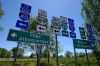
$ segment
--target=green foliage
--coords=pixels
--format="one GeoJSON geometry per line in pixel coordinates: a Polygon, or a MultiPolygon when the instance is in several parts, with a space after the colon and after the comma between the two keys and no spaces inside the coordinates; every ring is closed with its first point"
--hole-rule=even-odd
{"type": "Polygon", "coordinates": [[[2,58],[6,58],[11,57],[11,53],[6,49],[4,48],[0,48],[0,57],[2,58]]]}
{"type": "MultiPolygon", "coordinates": [[[[22,58],[24,54],[24,49],[20,48],[18,50],[17,56],[20,58],[22,58]]],[[[13,56],[14,57],[15,56],[16,48],[15,46],[13,49],[11,49],[13,56]]]]}
{"type": "Polygon", "coordinates": [[[67,50],[65,53],[65,56],[68,57],[72,57],[73,55],[73,53],[67,50]]]}
{"type": "Polygon", "coordinates": [[[49,63],[49,65],[47,61],[41,61],[40,66],[55,66],[51,63],[49,63]]]}
{"type": "MultiPolygon", "coordinates": [[[[100,1],[98,0],[84,0],[82,3],[82,15],[85,21],[85,25],[88,24],[92,25],[93,29],[93,30],[96,36],[98,33],[99,31],[100,33],[100,1]]],[[[86,25],[85,27],[87,27],[86,25]]]]}
{"type": "MultiPolygon", "coordinates": [[[[0,18],[4,15],[4,11],[2,10],[1,1],[0,3],[0,18]]],[[[0,31],[4,30],[3,29],[3,26],[2,28],[0,24],[0,31]]]]}
{"type": "Polygon", "coordinates": [[[30,25],[28,29],[30,31],[37,31],[37,24],[38,20],[37,22],[38,18],[39,17],[34,17],[29,19],[30,25]]]}
{"type": "Polygon", "coordinates": [[[30,53],[32,54],[28,57],[32,58],[36,57],[36,54],[34,53],[30,53]]]}
{"type": "Polygon", "coordinates": [[[4,13],[1,6],[1,1],[0,4],[0,16],[1,18],[4,14],[4,13]]]}

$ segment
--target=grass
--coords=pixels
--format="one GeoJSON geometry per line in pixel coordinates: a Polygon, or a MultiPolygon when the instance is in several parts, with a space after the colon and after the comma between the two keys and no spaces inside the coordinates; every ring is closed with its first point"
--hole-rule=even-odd
{"type": "MultiPolygon", "coordinates": [[[[36,66],[36,60],[33,59],[29,60],[17,59],[16,66],[36,66]]],[[[75,59],[73,58],[59,58],[59,66],[61,66],[61,64],[67,65],[66,64],[69,66],[75,66],[75,59]]],[[[50,58],[50,62],[49,63],[51,64],[48,65],[47,59],[41,59],[41,66],[56,66],[56,59],[54,58],[50,58]]],[[[87,62],[86,58],[77,58],[79,64],[80,62],[81,66],[88,66],[87,63],[87,62]]],[[[10,61],[0,61],[0,66],[12,66],[12,63],[14,62],[10,61]]],[[[96,61],[95,58],[91,58],[89,59],[90,63],[90,66],[98,66],[96,61]]]]}

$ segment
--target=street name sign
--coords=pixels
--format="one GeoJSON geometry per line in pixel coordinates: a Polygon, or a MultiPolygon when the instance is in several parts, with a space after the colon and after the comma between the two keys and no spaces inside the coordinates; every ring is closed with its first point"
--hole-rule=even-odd
{"type": "Polygon", "coordinates": [[[77,39],[73,39],[73,43],[75,48],[86,49],[92,49],[96,47],[94,46],[92,46],[90,41],[77,39]]]}
{"type": "Polygon", "coordinates": [[[10,29],[7,39],[8,41],[12,41],[23,42],[35,43],[42,44],[49,44],[50,42],[50,37],[49,36],[37,34],[28,32],[21,31],[12,29],[10,29]]]}

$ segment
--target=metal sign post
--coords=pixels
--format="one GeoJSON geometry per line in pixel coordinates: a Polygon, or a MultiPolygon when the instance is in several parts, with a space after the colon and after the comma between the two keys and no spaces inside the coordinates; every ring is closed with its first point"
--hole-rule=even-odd
{"type": "MultiPolygon", "coordinates": [[[[21,31],[23,29],[27,29],[28,27],[28,22],[24,22],[24,21],[28,21],[29,17],[30,19],[30,14],[29,14],[31,11],[31,6],[27,5],[23,3],[21,5],[19,16],[19,18],[23,21],[17,20],[16,27],[21,28],[21,31]]],[[[17,60],[17,55],[19,47],[20,42],[19,41],[18,39],[18,45],[17,45],[15,53],[14,58],[13,66],[15,66],[16,58],[17,60]]],[[[14,33],[10,35],[9,36],[7,39],[11,38],[10,39],[14,38],[12,39],[16,38],[17,35],[14,33]]]]}
{"type": "Polygon", "coordinates": [[[40,66],[40,55],[39,55],[40,53],[40,49],[38,43],[37,46],[37,50],[36,48],[37,58],[37,66],[40,66]]]}
{"type": "Polygon", "coordinates": [[[75,47],[75,43],[74,45],[74,50],[75,62],[76,66],[77,66],[77,59],[75,47]]]}
{"type": "Polygon", "coordinates": [[[88,66],[90,66],[90,64],[87,51],[85,48],[86,57],[87,57],[88,66]]]}
{"type": "MultiPolygon", "coordinates": [[[[86,36],[85,31],[83,27],[79,27],[80,35],[82,40],[86,39],[86,36]]],[[[88,66],[90,66],[90,64],[88,56],[87,49],[85,47],[86,59],[87,57],[88,66]]],[[[92,48],[91,47],[91,49],[92,49],[92,48]]]]}
{"type": "Polygon", "coordinates": [[[55,35],[56,39],[56,60],[57,66],[59,66],[58,55],[58,43],[57,38],[57,34],[55,35]]]}
{"type": "Polygon", "coordinates": [[[59,66],[58,57],[58,44],[57,35],[60,35],[60,28],[61,30],[60,19],[58,18],[53,16],[52,19],[52,23],[51,24],[53,28],[53,34],[55,34],[56,42],[56,65],[59,66]]]}
{"type": "Polygon", "coordinates": [[[14,57],[13,66],[15,66],[17,55],[19,47],[20,42],[18,42],[15,53],[14,57]]]}
{"type": "Polygon", "coordinates": [[[48,63],[49,65],[50,57],[49,59],[50,56],[49,51],[50,53],[49,49],[49,45],[47,45],[48,51],[48,63]]]}

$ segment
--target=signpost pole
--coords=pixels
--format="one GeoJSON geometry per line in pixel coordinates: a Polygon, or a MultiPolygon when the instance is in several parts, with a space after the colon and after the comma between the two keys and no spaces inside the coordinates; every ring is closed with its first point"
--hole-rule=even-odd
{"type": "Polygon", "coordinates": [[[49,56],[50,58],[49,49],[49,44],[48,47],[48,65],[49,63],[49,56]]]}
{"type": "Polygon", "coordinates": [[[37,50],[36,48],[37,52],[36,50],[37,56],[37,66],[40,66],[40,61],[39,52],[40,54],[39,49],[39,45],[37,43],[37,50]]]}
{"type": "Polygon", "coordinates": [[[90,66],[88,55],[86,48],[85,51],[87,59],[88,65],[89,66],[90,66]]]}
{"type": "MultiPolygon", "coordinates": [[[[95,50],[95,55],[97,60],[97,64],[98,64],[98,66],[100,66],[100,64],[98,58],[99,55],[98,55],[98,52],[96,52],[96,49],[94,49],[95,50]]],[[[95,47],[97,46],[94,43],[95,47]]],[[[97,51],[98,51],[98,50],[97,51]]]]}
{"type": "Polygon", "coordinates": [[[76,66],[77,66],[77,59],[75,47],[74,46],[74,50],[75,62],[76,66]]]}
{"type": "Polygon", "coordinates": [[[58,43],[57,38],[57,34],[55,35],[56,39],[56,60],[57,66],[59,65],[58,60],[58,43]]]}
{"type": "Polygon", "coordinates": [[[20,42],[18,42],[18,45],[17,45],[14,57],[13,66],[15,66],[17,55],[19,47],[20,42]]]}

